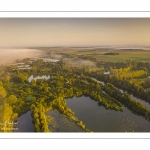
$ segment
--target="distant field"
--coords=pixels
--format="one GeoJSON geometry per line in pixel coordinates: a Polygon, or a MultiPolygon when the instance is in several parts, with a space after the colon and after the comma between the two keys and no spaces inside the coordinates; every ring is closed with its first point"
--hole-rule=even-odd
{"type": "Polygon", "coordinates": [[[93,51],[87,50],[89,51],[84,50],[86,51],[76,50],[65,50],[67,51],[63,51],[63,53],[73,54],[82,55],[87,56],[85,55],[90,56],[96,58],[97,61],[107,61],[120,62],[128,60],[136,61],[149,62],[150,62],[150,51],[142,50],[141,51],[137,50],[137,51],[135,50],[131,51],[133,50],[128,51],[130,50],[97,50],[93,51]],[[116,52],[120,54],[118,55],[103,55],[108,52],[116,52]]]}
{"type": "Polygon", "coordinates": [[[120,62],[128,60],[135,61],[150,62],[150,51],[148,52],[119,52],[118,50],[119,55],[99,55],[95,57],[99,60],[104,60],[118,62],[118,61],[120,62]]]}
{"type": "Polygon", "coordinates": [[[102,49],[98,50],[82,48],[45,48],[44,50],[48,52],[53,52],[51,51],[58,53],[64,54],[68,54],[73,55],[77,57],[82,56],[89,58],[89,57],[96,58],[97,61],[108,61],[119,62],[123,62],[127,60],[135,61],[146,62],[150,62],[150,50],[143,50],[135,49],[127,50],[129,49],[121,50],[113,50],[109,49],[103,50],[102,49]],[[116,52],[120,54],[118,55],[103,55],[108,52],[116,52]]]}

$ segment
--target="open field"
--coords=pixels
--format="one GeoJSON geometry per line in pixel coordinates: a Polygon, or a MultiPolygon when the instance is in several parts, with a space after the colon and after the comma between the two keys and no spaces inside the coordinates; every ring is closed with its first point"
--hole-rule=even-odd
{"type": "Polygon", "coordinates": [[[96,61],[103,61],[120,62],[130,61],[143,62],[150,62],[150,50],[145,50],[133,49],[129,50],[127,49],[117,50],[105,49],[101,49],[83,48],[44,48],[46,49],[40,48],[48,52],[54,52],[58,54],[66,54],[71,56],[72,57],[78,57],[88,59],[92,58],[93,59],[96,61]],[[106,55],[104,54],[109,52],[112,52],[119,53],[119,55],[106,55]]]}
{"type": "Polygon", "coordinates": [[[96,59],[101,60],[109,61],[118,62],[118,61],[120,62],[129,60],[133,61],[144,62],[150,62],[150,51],[148,52],[143,52],[141,53],[137,52],[139,53],[135,52],[119,52],[119,55],[100,55],[96,56],[96,59]]]}

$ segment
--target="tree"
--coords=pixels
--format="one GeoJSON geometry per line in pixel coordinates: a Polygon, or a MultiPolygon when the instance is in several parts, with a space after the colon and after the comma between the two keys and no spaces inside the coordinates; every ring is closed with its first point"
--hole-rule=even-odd
{"type": "Polygon", "coordinates": [[[31,85],[35,87],[36,85],[36,81],[33,79],[32,78],[31,85]]]}
{"type": "Polygon", "coordinates": [[[5,98],[7,94],[6,95],[6,90],[4,88],[0,86],[0,97],[5,98]]]}
{"type": "Polygon", "coordinates": [[[8,103],[11,105],[12,105],[16,104],[18,100],[16,96],[14,95],[10,95],[7,99],[8,103]]]}
{"type": "Polygon", "coordinates": [[[39,117],[38,113],[34,113],[34,117],[35,119],[39,117]]]}

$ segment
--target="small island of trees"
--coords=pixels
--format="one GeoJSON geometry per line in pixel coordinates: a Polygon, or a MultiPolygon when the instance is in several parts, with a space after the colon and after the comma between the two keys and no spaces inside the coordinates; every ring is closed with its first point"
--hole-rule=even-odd
{"type": "Polygon", "coordinates": [[[106,52],[108,53],[104,53],[104,55],[119,55],[119,53],[115,52],[106,52]]]}

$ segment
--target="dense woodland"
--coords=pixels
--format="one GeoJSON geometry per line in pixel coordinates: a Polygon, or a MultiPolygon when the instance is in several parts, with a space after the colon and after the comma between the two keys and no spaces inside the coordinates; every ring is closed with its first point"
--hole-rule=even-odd
{"type": "MultiPolygon", "coordinates": [[[[90,132],[91,130],[86,128],[86,125],[80,120],[76,117],[74,112],[69,108],[66,105],[65,99],[75,97],[73,96],[79,97],[84,96],[89,97],[93,100],[98,101],[99,105],[103,105],[106,109],[110,109],[118,111],[123,111],[124,106],[134,113],[138,115],[143,116],[145,119],[150,120],[150,110],[144,106],[139,102],[130,98],[130,93],[132,93],[150,104],[150,63],[146,62],[126,62],[119,63],[107,62],[103,64],[99,63],[96,64],[96,67],[82,66],[73,66],[67,65],[67,60],[63,59],[56,63],[48,62],[43,61],[42,59],[38,59],[37,61],[33,61],[31,65],[31,69],[22,69],[24,70],[14,69],[12,65],[6,66],[0,66],[0,119],[1,125],[0,132],[13,132],[13,125],[5,122],[11,122],[15,120],[24,113],[30,110],[32,113],[32,119],[34,126],[35,132],[48,132],[52,131],[47,127],[53,118],[44,114],[49,110],[53,109],[57,109],[60,113],[66,116],[69,120],[74,122],[86,132],[90,132]],[[35,81],[34,79],[29,83],[28,78],[32,75],[35,77],[39,75],[50,75],[50,79],[39,79],[35,81]],[[120,88],[126,92],[122,93],[116,88],[120,88]],[[109,71],[111,74],[104,74],[105,71],[109,71]],[[104,85],[97,81],[102,81],[106,83],[104,85]],[[6,130],[6,128],[10,128],[10,130],[6,130]]],[[[30,59],[25,59],[20,62],[23,62],[29,64],[30,59]]]]}

